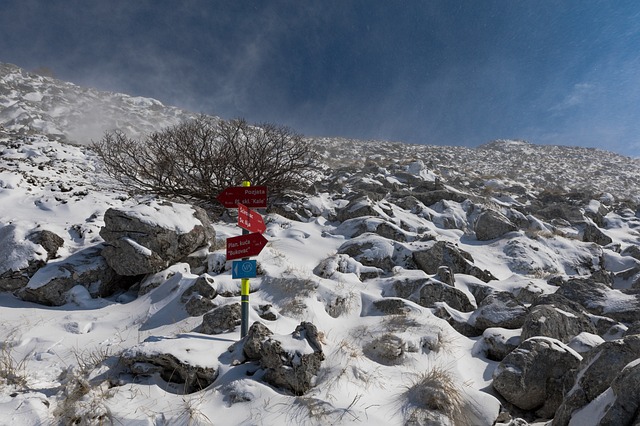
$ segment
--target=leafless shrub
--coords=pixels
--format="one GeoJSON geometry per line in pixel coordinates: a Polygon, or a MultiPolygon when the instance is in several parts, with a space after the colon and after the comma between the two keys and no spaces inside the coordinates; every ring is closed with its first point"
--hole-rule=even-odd
{"type": "Polygon", "coordinates": [[[92,147],[103,161],[106,172],[134,193],[153,194],[169,198],[177,198],[208,206],[222,190],[230,186],[237,186],[243,181],[250,181],[252,185],[264,185],[268,187],[270,196],[275,199],[286,191],[303,188],[313,181],[316,162],[316,154],[311,145],[303,141],[302,136],[285,127],[268,124],[252,126],[242,119],[227,121],[204,116],[194,119],[149,135],[143,141],[131,139],[122,131],[107,132],[101,140],[93,143],[92,147]]]}

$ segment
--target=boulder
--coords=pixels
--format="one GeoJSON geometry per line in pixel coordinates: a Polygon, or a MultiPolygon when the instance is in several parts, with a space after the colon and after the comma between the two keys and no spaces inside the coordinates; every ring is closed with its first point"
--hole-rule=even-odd
{"type": "Polygon", "coordinates": [[[619,322],[630,323],[640,320],[640,289],[623,289],[619,290],[610,288],[605,284],[591,279],[577,278],[573,278],[564,283],[556,292],[556,294],[563,296],[582,305],[587,312],[597,315],[605,316],[619,322]]]}
{"type": "Polygon", "coordinates": [[[397,261],[399,252],[398,243],[379,236],[374,234],[363,234],[363,235],[347,241],[339,247],[338,254],[346,254],[353,258],[361,264],[369,267],[373,267],[385,272],[390,272],[398,263],[397,261]]]}
{"type": "Polygon", "coordinates": [[[270,329],[261,323],[255,321],[248,330],[243,343],[243,354],[247,360],[260,360],[262,352],[262,343],[273,334],[270,329]]]}
{"type": "Polygon", "coordinates": [[[264,326],[252,326],[245,339],[243,353],[249,360],[258,360],[261,367],[265,370],[264,379],[267,383],[290,392],[296,395],[303,395],[313,386],[315,377],[320,369],[321,363],[324,359],[324,355],[318,330],[312,323],[302,322],[291,335],[274,335],[264,326]]]}
{"type": "Polygon", "coordinates": [[[81,285],[87,289],[92,297],[104,297],[112,294],[118,287],[119,277],[100,254],[104,246],[100,244],[76,253],[63,261],[50,263],[38,270],[31,278],[26,286],[17,292],[18,296],[24,300],[47,305],[59,306],[68,302],[68,291],[77,285],[81,285]]]}
{"type": "Polygon", "coordinates": [[[603,232],[593,223],[588,222],[585,226],[584,230],[582,234],[582,241],[595,243],[602,246],[605,246],[612,243],[614,241],[603,232]]]}
{"type": "Polygon", "coordinates": [[[462,202],[468,198],[468,195],[449,189],[443,189],[429,190],[425,187],[422,187],[420,191],[412,191],[411,194],[422,203],[426,206],[431,206],[439,201],[446,200],[458,202],[462,202]]]}
{"type": "Polygon", "coordinates": [[[342,222],[351,219],[366,216],[380,216],[380,213],[374,209],[374,202],[367,196],[362,196],[352,200],[342,209],[337,212],[337,219],[342,222]]]}
{"type": "Polygon", "coordinates": [[[389,298],[384,298],[373,301],[372,305],[374,309],[384,315],[406,315],[411,312],[411,308],[405,300],[400,298],[387,297],[389,298]]]}
{"type": "Polygon", "coordinates": [[[216,358],[209,356],[214,347],[209,339],[200,339],[193,335],[181,335],[176,338],[160,337],[151,337],[140,344],[124,351],[121,356],[121,361],[135,375],[151,375],[158,374],[167,382],[172,383],[176,392],[192,393],[204,389],[214,382],[219,373],[219,365],[215,362],[216,358]]]}
{"type": "Polygon", "coordinates": [[[494,361],[502,361],[505,357],[519,346],[522,340],[517,331],[510,330],[499,328],[488,328],[482,334],[482,346],[487,358],[494,361]]]}
{"type": "MultiPolygon", "coordinates": [[[[366,266],[356,260],[349,255],[345,254],[337,254],[323,260],[314,268],[313,273],[323,278],[336,279],[340,280],[340,274],[346,274],[353,273],[361,280],[379,277],[384,271],[378,268],[371,266],[366,266]]],[[[345,249],[357,257],[358,253],[355,247],[345,249]]]]}
{"type": "Polygon", "coordinates": [[[560,341],[544,337],[535,337],[524,341],[502,360],[494,372],[492,387],[509,402],[522,410],[535,411],[537,416],[548,419],[553,417],[562,399],[563,384],[567,374],[578,366],[582,357],[560,341]]]}
{"type": "Polygon", "coordinates": [[[629,256],[634,258],[635,259],[640,261],[640,247],[636,245],[631,245],[622,250],[621,255],[624,256],[629,256]]]}
{"type": "Polygon", "coordinates": [[[392,289],[394,295],[414,302],[422,306],[429,308],[434,308],[438,302],[444,302],[452,308],[462,312],[469,312],[474,310],[474,307],[465,293],[454,287],[431,278],[422,278],[414,279],[407,278],[400,280],[393,280],[392,289]]]}
{"type": "Polygon", "coordinates": [[[613,398],[613,402],[605,400],[607,405],[600,412],[604,411],[603,415],[599,421],[599,425],[608,426],[625,425],[629,424],[634,426],[640,424],[640,393],[636,391],[640,388],[640,358],[625,366],[621,372],[614,380],[611,384],[610,388],[613,398]]]}
{"type": "Polygon", "coordinates": [[[442,241],[437,241],[427,248],[414,251],[412,255],[416,266],[428,274],[436,274],[441,266],[445,266],[449,267],[450,271],[455,274],[465,274],[474,276],[485,282],[497,279],[488,271],[482,270],[473,264],[473,257],[468,253],[456,247],[453,243],[442,241]]]}
{"type": "Polygon", "coordinates": [[[487,210],[479,215],[475,223],[475,228],[476,238],[481,241],[493,240],[499,238],[508,233],[517,230],[517,227],[506,217],[497,211],[491,210],[487,210]]]}
{"type": "Polygon", "coordinates": [[[50,260],[56,258],[58,249],[64,245],[64,240],[59,236],[52,231],[44,230],[39,230],[31,233],[27,237],[30,241],[43,247],[47,253],[47,260],[50,260]]]}
{"type": "Polygon", "coordinates": [[[193,317],[202,315],[212,310],[217,306],[213,299],[218,295],[213,285],[215,280],[209,274],[204,274],[199,276],[191,286],[184,291],[181,297],[181,302],[185,304],[185,308],[188,314],[193,317]]]}
{"type": "Polygon", "coordinates": [[[195,294],[199,295],[206,298],[211,299],[215,298],[218,295],[214,286],[214,278],[207,274],[203,274],[198,277],[191,286],[186,289],[181,296],[181,300],[184,304],[186,302],[195,294]]]}
{"type": "Polygon", "coordinates": [[[129,276],[156,273],[185,258],[202,246],[212,243],[215,233],[205,211],[197,207],[181,204],[151,202],[147,204],[141,204],[128,209],[108,209],[105,214],[105,226],[101,229],[100,234],[107,244],[102,253],[110,266],[120,275],[129,276]]]}
{"type": "Polygon", "coordinates": [[[366,357],[380,364],[389,366],[401,364],[406,350],[406,343],[398,336],[390,333],[386,333],[377,337],[366,343],[363,347],[363,352],[366,357]]]}
{"type": "Polygon", "coordinates": [[[561,308],[551,305],[538,305],[531,308],[526,317],[522,329],[522,339],[525,340],[531,337],[538,336],[552,337],[565,343],[569,343],[572,338],[583,332],[595,334],[597,331],[587,316],[581,312],[574,311],[567,307],[561,308]]]}
{"type": "Polygon", "coordinates": [[[482,330],[478,330],[477,328],[470,324],[465,314],[450,307],[444,302],[438,302],[433,310],[435,316],[444,320],[454,328],[459,333],[467,337],[476,337],[482,335],[482,330]]]}
{"type": "Polygon", "coordinates": [[[26,238],[21,228],[13,224],[9,224],[4,226],[0,225],[0,291],[14,291],[26,286],[29,280],[36,272],[40,268],[46,264],[48,258],[48,254],[45,248],[40,245],[26,238]]]}
{"type": "Polygon", "coordinates": [[[640,335],[632,335],[621,339],[602,343],[586,354],[575,375],[573,386],[569,385],[569,390],[564,397],[553,421],[553,426],[564,426],[568,425],[574,413],[595,399],[607,389],[626,365],[640,357],[640,335]]]}
{"type": "Polygon", "coordinates": [[[520,302],[509,292],[495,292],[485,297],[472,314],[468,321],[479,330],[485,330],[489,328],[497,327],[509,329],[516,329],[522,327],[528,312],[526,307],[520,302]]]}
{"type": "Polygon", "coordinates": [[[199,331],[205,334],[213,335],[235,330],[235,328],[241,324],[241,307],[240,303],[231,303],[219,307],[210,312],[204,314],[202,323],[200,327],[199,331]]]}

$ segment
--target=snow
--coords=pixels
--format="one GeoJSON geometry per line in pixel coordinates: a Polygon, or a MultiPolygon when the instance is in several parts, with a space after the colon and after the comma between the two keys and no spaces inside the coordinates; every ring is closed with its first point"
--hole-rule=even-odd
{"type": "MultiPolygon", "coordinates": [[[[442,201],[430,206],[417,205],[415,213],[399,207],[391,200],[363,201],[353,209],[372,204],[379,217],[337,223],[334,213],[349,204],[351,184],[366,182],[379,188],[402,183],[395,170],[427,182],[457,178],[465,182],[477,182],[481,190],[505,191],[513,185],[522,185],[526,194],[535,194],[544,173],[554,173],[560,185],[570,186],[579,179],[580,167],[558,171],[549,159],[560,155],[555,147],[542,148],[519,141],[501,141],[492,149],[414,146],[386,143],[375,146],[377,158],[397,158],[364,178],[335,177],[336,190],[319,190],[302,202],[312,218],[298,221],[273,213],[266,216],[268,246],[256,257],[264,274],[250,280],[250,322],[262,321],[290,354],[304,354],[310,346],[290,335],[301,321],[312,321],[320,330],[325,360],[311,390],[300,398],[264,383],[264,372],[255,363],[243,362],[231,346],[240,340],[239,329],[211,336],[198,332],[203,316],[190,317],[180,298],[199,276],[184,262],[144,278],[140,286],[149,292],[123,291],[106,298],[92,298],[86,286],[77,285],[68,292],[68,303],[59,307],[42,306],[20,300],[8,291],[0,292],[0,369],[9,364],[25,381],[0,376],[0,423],[15,425],[65,424],[58,413],[69,408],[89,424],[109,421],[130,425],[340,424],[405,425],[406,389],[428,371],[442,368],[461,392],[465,412],[473,425],[493,424],[501,405],[491,386],[493,372],[499,364],[484,357],[482,337],[464,337],[430,309],[406,300],[406,315],[384,315],[373,304],[388,295],[390,281],[428,278],[425,272],[411,268],[411,250],[426,249],[436,241],[450,241],[473,256],[474,264],[499,278],[487,284],[469,275],[455,274],[455,285],[476,305],[471,289],[481,286],[518,295],[552,293],[557,289],[546,281],[554,274],[586,276],[601,267],[620,272],[638,263],[614,250],[640,243],[635,211],[607,213],[605,230],[615,243],[604,248],[579,241],[574,228],[553,225],[532,215],[522,215],[530,227],[485,244],[472,237],[476,201],[442,201]],[[191,365],[220,369],[214,384],[189,395],[157,375],[133,377],[117,367],[120,354],[131,353],[169,354],[191,365]],[[402,340],[401,362],[387,366],[368,357],[362,347],[387,333],[402,340]],[[401,243],[375,234],[376,227],[384,222],[408,240],[401,243]],[[360,261],[337,252],[353,243],[364,247],[360,261]],[[390,258],[394,264],[389,272],[362,263],[390,258]],[[256,308],[268,304],[277,315],[274,321],[261,319],[256,308]],[[72,400],[74,382],[90,383],[77,401],[72,400]],[[328,258],[322,275],[313,271],[328,258]],[[368,233],[353,238],[363,223],[368,233]]],[[[108,207],[128,212],[144,222],[185,233],[200,225],[189,206],[127,195],[103,173],[99,161],[86,147],[61,143],[60,135],[83,143],[115,124],[139,134],[174,124],[192,115],[150,99],[86,90],[61,82],[25,77],[13,67],[2,76],[0,148],[0,273],[23,270],[30,262],[47,261],[47,251],[27,238],[35,230],[50,229],[65,240],[57,255],[29,279],[28,288],[35,290],[57,277],[71,275],[61,264],[72,262],[77,269],[96,266],[73,257],[104,243],[99,234],[108,207]],[[26,81],[27,89],[21,96],[18,85],[26,81]]],[[[597,189],[610,191],[583,207],[593,212],[626,195],[638,194],[637,163],[620,162],[619,173],[626,172],[624,181],[612,172],[590,182],[597,189]]],[[[219,295],[213,300],[219,305],[239,302],[238,281],[232,278],[223,248],[207,255],[208,272],[219,295]]],[[[332,172],[354,160],[339,150],[364,153],[372,150],[366,142],[329,139],[316,141],[328,150],[325,158],[336,165],[332,172]]],[[[548,338],[549,346],[579,358],[605,340],[599,336],[582,333],[566,345],[548,338]]],[[[572,425],[598,418],[610,395],[606,393],[574,416],[572,425]]],[[[628,309],[634,297],[612,289],[604,307],[605,313],[628,309]]],[[[234,223],[214,221],[218,242],[242,232],[234,223]]],[[[525,197],[495,194],[496,206],[506,209],[525,206],[525,197]]],[[[502,340],[517,339],[522,330],[488,329],[502,340]]],[[[456,321],[472,321],[472,313],[457,312],[440,303],[456,321]]],[[[151,255],[147,248],[128,240],[139,252],[151,255]]],[[[572,155],[585,153],[567,148],[572,155]]]]}

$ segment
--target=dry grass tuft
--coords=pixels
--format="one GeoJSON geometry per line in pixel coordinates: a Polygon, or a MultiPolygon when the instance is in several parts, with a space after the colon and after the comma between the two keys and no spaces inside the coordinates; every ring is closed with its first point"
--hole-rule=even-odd
{"type": "Polygon", "coordinates": [[[406,402],[406,424],[429,424],[435,423],[465,426],[470,424],[464,413],[464,402],[460,388],[449,371],[439,367],[435,367],[420,376],[417,380],[403,395],[406,402]]]}

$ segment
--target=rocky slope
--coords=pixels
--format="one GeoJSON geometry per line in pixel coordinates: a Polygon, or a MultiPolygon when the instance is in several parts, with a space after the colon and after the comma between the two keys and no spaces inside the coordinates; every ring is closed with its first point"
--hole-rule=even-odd
{"type": "Polygon", "coordinates": [[[101,172],[100,162],[86,146],[63,143],[77,139],[82,113],[96,107],[111,119],[93,122],[101,130],[120,125],[136,134],[168,125],[191,115],[150,100],[97,92],[0,65],[0,299],[3,318],[0,358],[0,416],[18,424],[448,424],[457,425],[528,424],[637,424],[640,399],[634,391],[640,379],[640,237],[638,161],[604,151],[560,146],[539,146],[521,141],[495,141],[475,149],[336,139],[309,139],[319,150],[324,168],[313,188],[304,188],[266,213],[268,247],[258,256],[259,276],[251,281],[251,328],[248,337],[239,341],[240,289],[225,258],[224,239],[240,233],[234,223],[210,220],[198,208],[154,199],[129,197],[101,172]]]}

